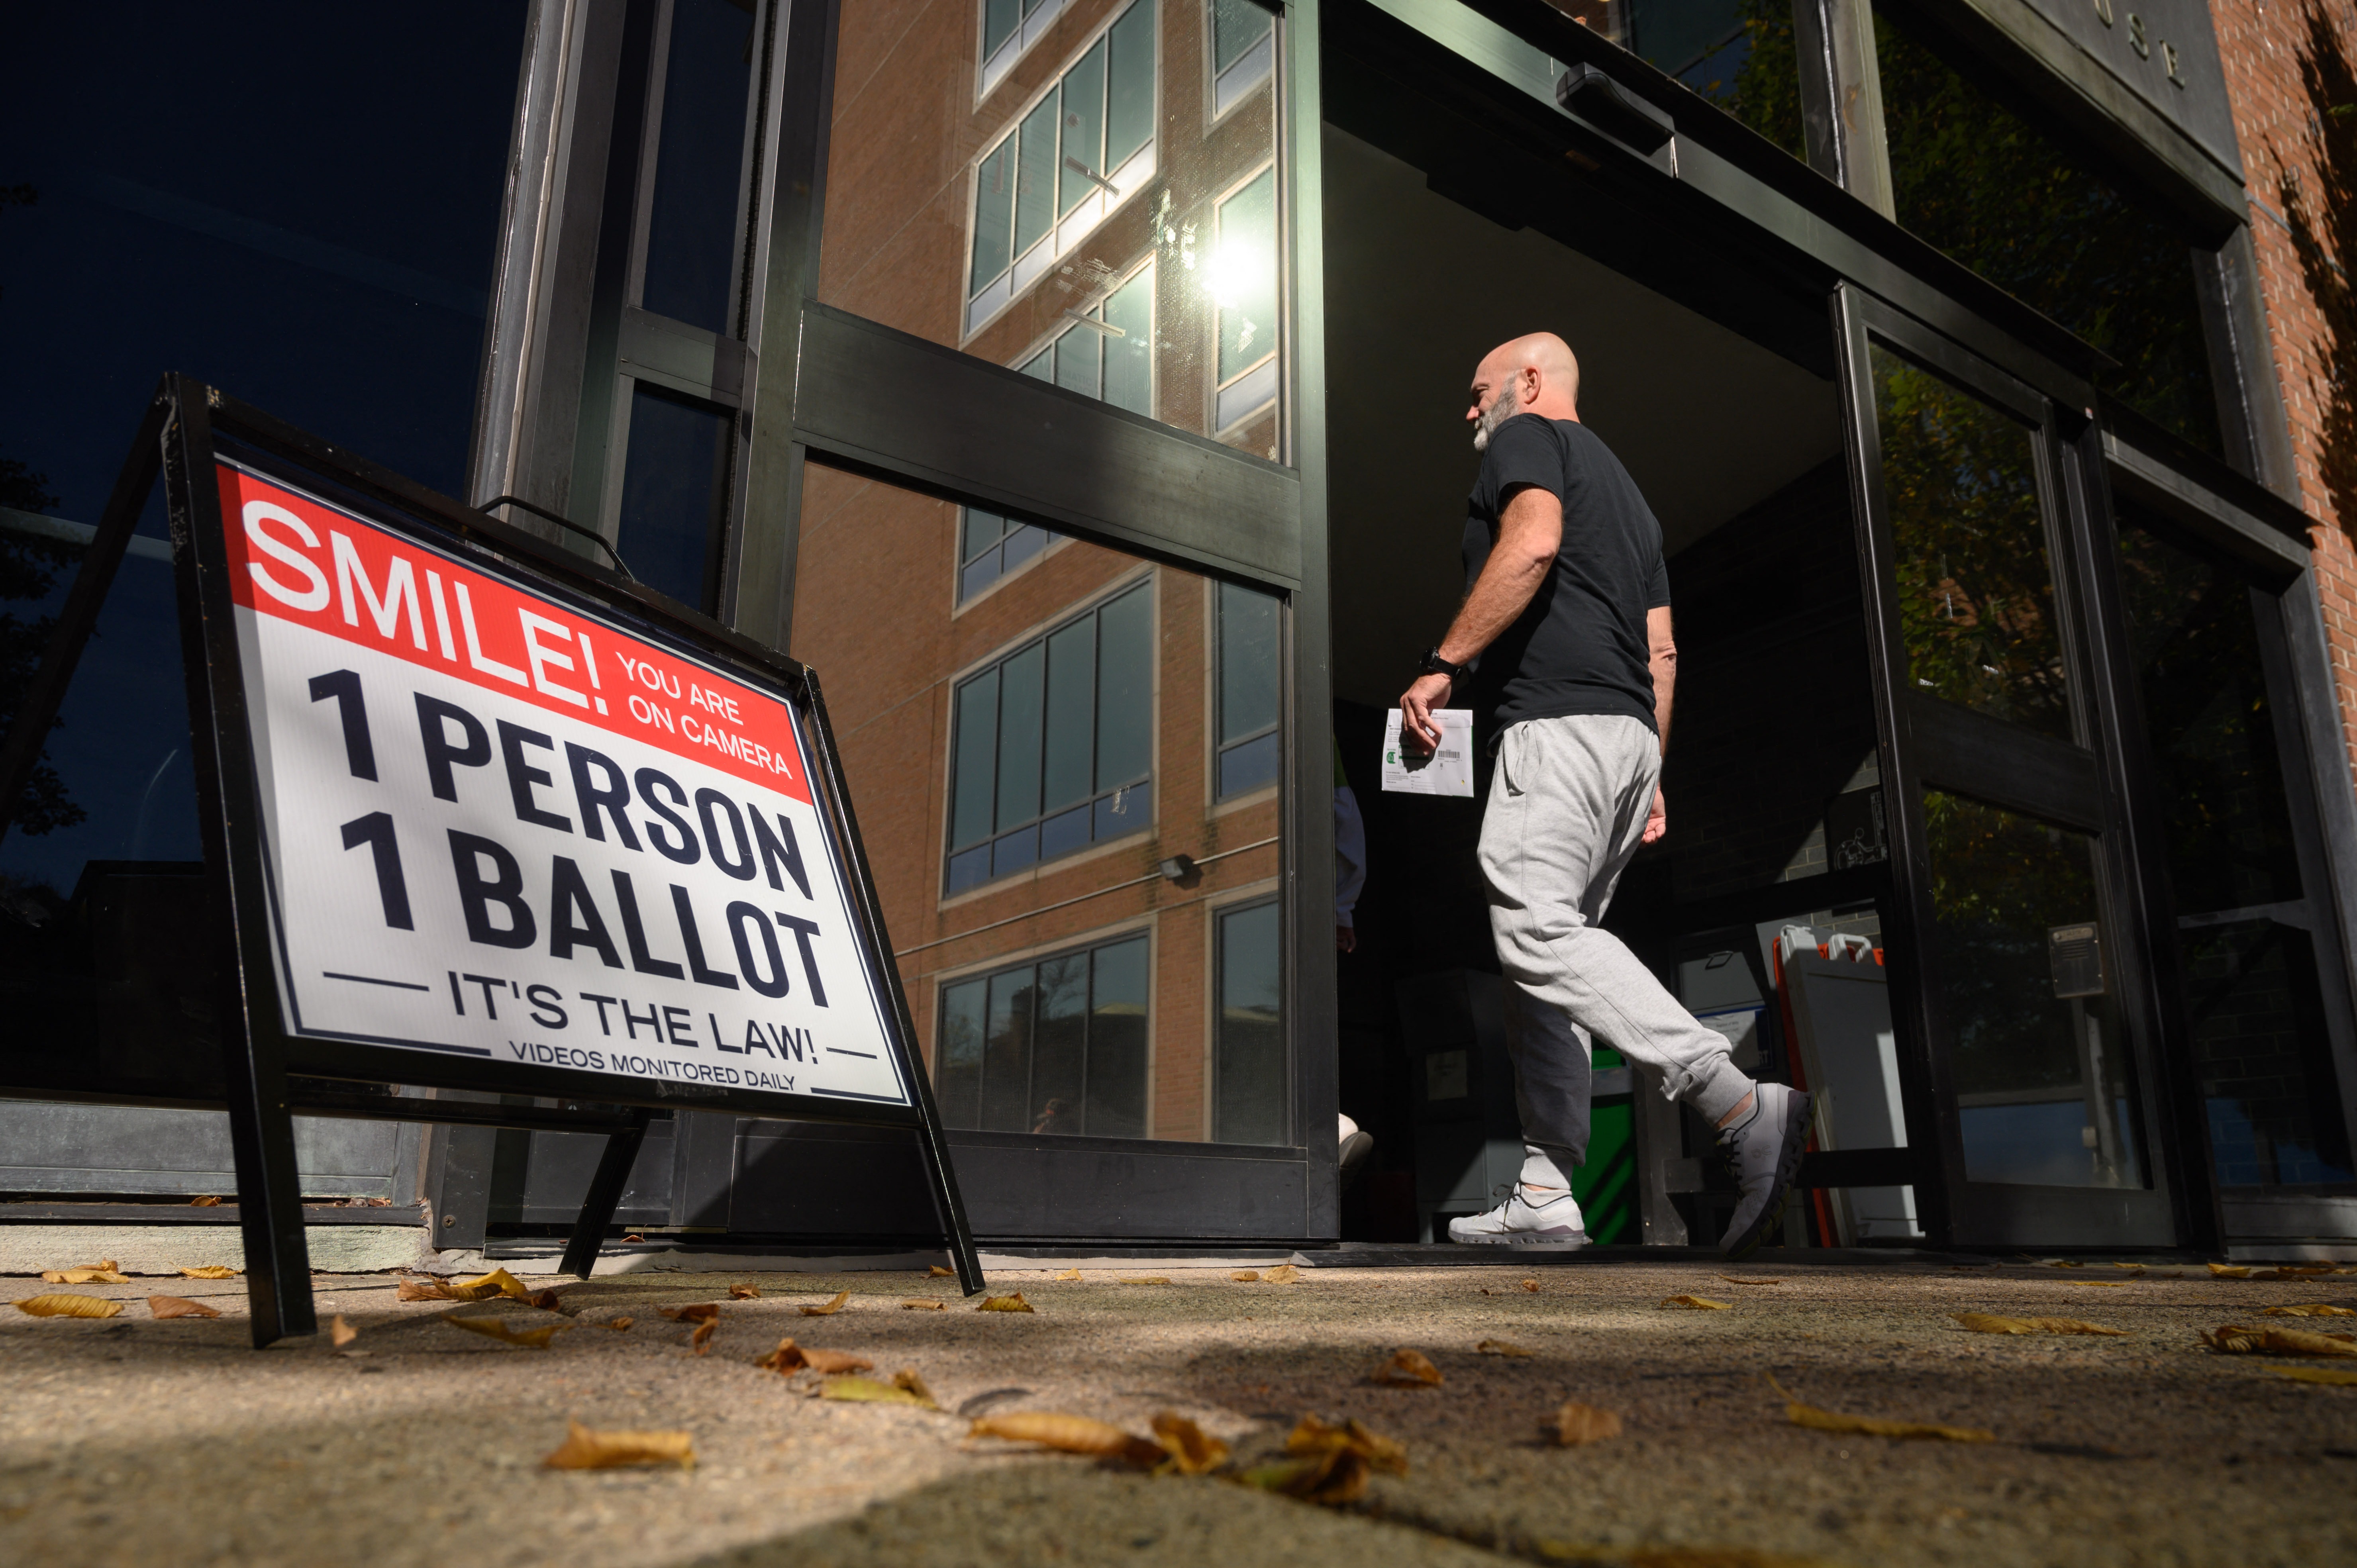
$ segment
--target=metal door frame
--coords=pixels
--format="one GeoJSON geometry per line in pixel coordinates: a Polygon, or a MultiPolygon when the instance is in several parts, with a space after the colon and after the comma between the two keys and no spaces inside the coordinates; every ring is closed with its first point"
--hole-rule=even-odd
{"type": "Polygon", "coordinates": [[[2107,563],[2095,558],[2098,491],[2090,489],[2088,467],[2101,460],[2098,428],[2050,393],[1984,360],[1850,284],[1836,288],[1832,306],[1843,352],[1844,404],[1891,844],[1893,1014],[1908,1093],[1910,1143],[1935,1162],[1937,1187],[1917,1196],[1927,1230],[1937,1241],[1957,1245],[2155,1246],[2175,1244],[2189,1230],[2179,1203],[2184,1149],[2162,1109],[2178,1099],[2165,1067],[2183,1059],[2150,957],[2160,912],[2152,906],[2149,859],[2127,803],[2118,608],[2107,563]],[[2105,954],[2130,1041],[2149,1185],[2142,1188],[2081,1188],[1972,1181],[1964,1165],[1960,1113],[1928,940],[1932,926],[1929,852],[1920,793],[1926,788],[1945,789],[2088,834],[2093,841],[2100,906],[2114,937],[2105,954]],[[2029,426],[2066,677],[2074,693],[2072,740],[2056,740],[1911,691],[1900,625],[1895,543],[1883,492],[1869,347],[1878,343],[2029,426]]]}

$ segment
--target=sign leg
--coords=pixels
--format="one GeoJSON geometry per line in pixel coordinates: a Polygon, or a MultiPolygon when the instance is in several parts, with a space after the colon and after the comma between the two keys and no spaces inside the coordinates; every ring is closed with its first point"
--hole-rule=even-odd
{"type": "Polygon", "coordinates": [[[560,1266],[560,1272],[584,1279],[589,1279],[607,1230],[617,1209],[645,1135],[651,1112],[641,1108],[635,1112],[631,1127],[610,1133],[560,1266]]]}
{"type": "MultiPolygon", "coordinates": [[[[924,1091],[920,1108],[926,1114],[918,1139],[937,1207],[943,1219],[952,1262],[964,1294],[971,1296],[985,1289],[985,1278],[954,1175],[949,1166],[950,1152],[937,1122],[932,1116],[930,1093],[924,1091]]],[[[929,1088],[920,1080],[920,1092],[929,1088]]]]}
{"type": "Polygon", "coordinates": [[[227,1100],[237,1177],[239,1208],[253,1347],[263,1349],[283,1337],[314,1336],[317,1326],[292,1122],[284,1072],[244,1053],[245,1062],[230,1061],[227,1100]]]}

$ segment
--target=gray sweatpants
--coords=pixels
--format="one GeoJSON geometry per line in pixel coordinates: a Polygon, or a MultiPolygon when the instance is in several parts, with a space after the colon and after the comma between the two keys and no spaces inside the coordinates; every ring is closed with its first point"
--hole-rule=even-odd
{"type": "Polygon", "coordinates": [[[1526,1150],[1525,1181],[1567,1187],[1567,1169],[1584,1162],[1589,1129],[1591,1036],[1661,1073],[1665,1095],[1688,1101],[1714,1123],[1740,1102],[1753,1083],[1731,1063],[1727,1038],[1697,1023],[1618,938],[1598,928],[1617,882],[1639,846],[1662,768],[1659,744],[1652,727],[1628,716],[1578,715],[1515,723],[1500,740],[1479,846],[1495,946],[1510,991],[1507,1034],[1526,1150]],[[1547,1179],[1550,1160],[1563,1179],[1547,1179]]]}

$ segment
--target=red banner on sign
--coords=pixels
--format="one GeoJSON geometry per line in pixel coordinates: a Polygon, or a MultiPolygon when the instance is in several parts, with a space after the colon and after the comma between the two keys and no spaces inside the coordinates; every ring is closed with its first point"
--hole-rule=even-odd
{"type": "Polygon", "coordinates": [[[234,601],[242,607],[299,624],[707,765],[804,802],[811,801],[796,726],[786,704],[565,607],[458,564],[358,520],[222,464],[217,467],[234,601]]]}

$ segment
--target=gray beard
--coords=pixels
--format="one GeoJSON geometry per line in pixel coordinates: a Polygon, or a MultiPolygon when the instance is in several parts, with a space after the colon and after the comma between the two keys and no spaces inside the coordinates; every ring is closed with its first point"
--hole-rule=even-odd
{"type": "Polygon", "coordinates": [[[1504,423],[1521,412],[1513,388],[1510,385],[1499,392],[1490,405],[1482,411],[1476,423],[1473,437],[1473,447],[1478,454],[1485,452],[1492,434],[1504,423]]]}

